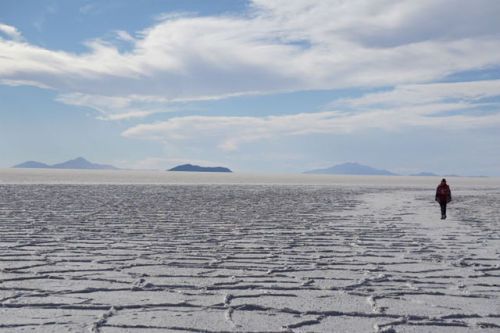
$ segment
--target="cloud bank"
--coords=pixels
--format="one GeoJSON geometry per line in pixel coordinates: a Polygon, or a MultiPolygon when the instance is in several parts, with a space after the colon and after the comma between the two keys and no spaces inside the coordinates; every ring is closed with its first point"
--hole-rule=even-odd
{"type": "Polygon", "coordinates": [[[28,43],[15,27],[0,24],[0,84],[29,85],[53,89],[60,93],[59,101],[70,105],[87,106],[97,111],[102,119],[121,119],[129,117],[140,117],[167,110],[174,104],[189,101],[226,98],[230,96],[322,89],[393,86],[431,82],[457,72],[482,69],[500,65],[500,2],[493,0],[434,0],[410,1],[372,0],[332,1],[312,0],[253,0],[245,16],[220,16],[198,17],[175,15],[166,16],[146,30],[133,32],[117,31],[115,40],[96,39],[85,42],[89,50],[83,53],[47,49],[28,43]],[[120,50],[119,44],[128,43],[127,51],[120,50]]]}
{"type": "Polygon", "coordinates": [[[479,128],[500,128],[500,104],[497,100],[500,96],[500,80],[472,82],[402,85],[391,90],[368,94],[354,99],[337,100],[328,107],[340,110],[279,116],[255,117],[223,117],[197,116],[175,117],[163,122],[138,125],[127,130],[122,134],[127,137],[157,141],[168,143],[195,140],[199,142],[213,142],[221,149],[227,151],[236,151],[243,144],[272,138],[313,134],[343,134],[370,129],[382,129],[388,131],[397,131],[410,127],[419,127],[438,128],[442,130],[459,130],[479,128]],[[484,111],[484,106],[488,106],[488,112],[484,111]],[[497,101],[489,101],[495,97],[497,101]]]}

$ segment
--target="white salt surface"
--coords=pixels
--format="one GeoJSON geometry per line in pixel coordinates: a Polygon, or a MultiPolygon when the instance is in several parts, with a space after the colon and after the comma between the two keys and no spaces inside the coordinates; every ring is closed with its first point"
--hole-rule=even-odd
{"type": "Polygon", "coordinates": [[[417,332],[499,332],[500,325],[500,179],[449,178],[454,198],[445,221],[440,220],[439,206],[432,200],[439,178],[403,177],[343,177],[339,176],[206,174],[118,171],[114,172],[0,169],[0,332],[417,332]]]}

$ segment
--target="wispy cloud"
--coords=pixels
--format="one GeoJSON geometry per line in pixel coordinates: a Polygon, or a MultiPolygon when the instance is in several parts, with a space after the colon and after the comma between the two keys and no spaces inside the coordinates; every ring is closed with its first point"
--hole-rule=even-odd
{"type": "Polygon", "coordinates": [[[343,134],[370,129],[380,129],[388,131],[397,131],[410,127],[439,128],[443,130],[460,130],[478,128],[493,128],[500,127],[500,102],[484,102],[483,98],[500,97],[500,79],[492,81],[399,86],[392,90],[369,94],[353,99],[345,99],[334,102],[330,107],[337,110],[314,113],[306,113],[290,115],[259,117],[223,117],[193,116],[172,118],[167,121],[135,126],[123,132],[123,136],[169,143],[194,140],[199,144],[211,142],[219,148],[226,151],[237,151],[242,144],[281,137],[315,134],[343,134]],[[487,113],[477,111],[477,107],[486,105],[490,107],[487,113]]]}
{"type": "Polygon", "coordinates": [[[54,3],[46,7],[40,12],[39,13],[37,18],[33,21],[33,25],[38,31],[42,31],[45,24],[49,16],[53,15],[57,13],[59,9],[56,3],[54,3]]]}
{"type": "MultiPolygon", "coordinates": [[[[421,1],[355,0],[351,1],[291,0],[252,0],[252,12],[247,16],[225,16],[199,17],[178,15],[164,17],[149,28],[139,32],[117,31],[119,39],[130,44],[128,51],[121,51],[118,45],[97,39],[86,43],[89,52],[78,54],[60,50],[49,50],[19,40],[20,34],[15,27],[1,25],[0,30],[10,38],[0,40],[0,82],[4,84],[29,84],[58,90],[63,96],[59,100],[69,102],[68,95],[98,95],[112,99],[129,99],[133,96],[150,96],[181,101],[222,98],[237,95],[318,89],[330,89],[367,86],[390,86],[428,82],[459,71],[479,69],[500,64],[499,23],[500,2],[493,0],[466,1],[462,0],[421,1]]],[[[137,114],[136,110],[145,110],[140,105],[115,107],[113,103],[107,110],[97,106],[100,113],[109,112],[110,118],[137,114]]],[[[143,112],[160,111],[167,102],[161,102],[143,112]]],[[[88,107],[96,107],[95,103],[89,103],[88,107]]]]}
{"type": "Polygon", "coordinates": [[[116,30],[117,37],[122,40],[128,42],[133,42],[136,40],[127,32],[122,30],[118,30],[117,32],[116,30]]]}
{"type": "MultiPolygon", "coordinates": [[[[177,112],[183,110],[185,103],[196,101],[211,101],[241,96],[250,94],[251,93],[239,94],[237,93],[218,96],[199,96],[195,99],[187,98],[176,98],[170,99],[159,96],[149,95],[136,95],[134,94],[126,96],[108,96],[97,94],[69,93],[57,95],[56,101],[66,104],[71,105],[90,108],[97,111],[97,118],[103,120],[117,120],[135,118],[143,118],[149,115],[159,113],[177,112]]],[[[4,82],[11,85],[19,85],[27,83],[25,82],[8,82],[4,82]]],[[[261,92],[251,92],[252,95],[264,94],[261,92]]]]}
{"type": "Polygon", "coordinates": [[[395,107],[414,105],[430,105],[445,102],[449,103],[456,102],[464,102],[472,105],[480,102],[485,99],[500,96],[500,80],[486,80],[479,81],[444,83],[414,84],[396,86],[395,88],[385,91],[367,94],[359,98],[344,99],[338,100],[332,103],[332,107],[347,106],[351,108],[363,108],[376,106],[395,107]]]}
{"type": "MultiPolygon", "coordinates": [[[[219,117],[193,116],[173,118],[167,121],[150,124],[142,124],[131,128],[122,133],[125,137],[144,139],[168,143],[195,140],[196,143],[205,145],[209,142],[216,142],[218,148],[227,151],[237,151],[241,144],[280,137],[314,134],[344,134],[366,129],[400,130],[404,126],[441,128],[445,130],[453,130],[500,126],[500,113],[482,116],[452,115],[454,116],[429,117],[429,108],[424,115],[421,109],[409,108],[400,109],[372,111],[358,114],[353,114],[338,112],[327,112],[270,117],[219,117]]],[[[460,105],[441,105],[434,108],[434,113],[448,111],[452,106],[456,111],[464,107],[460,105]]]]}
{"type": "MultiPolygon", "coordinates": [[[[22,36],[18,29],[12,26],[0,23],[0,32],[4,34],[8,37],[15,41],[19,42],[22,40],[22,36]]],[[[1,41],[1,36],[0,39],[1,41]]]]}
{"type": "Polygon", "coordinates": [[[93,95],[78,93],[60,94],[56,99],[57,101],[65,104],[91,108],[97,111],[97,118],[103,120],[118,120],[134,118],[143,118],[152,114],[178,111],[182,108],[174,105],[166,105],[166,100],[160,97],[140,95],[131,95],[126,97],[114,96],[93,95]]]}
{"type": "Polygon", "coordinates": [[[85,15],[93,12],[94,11],[98,10],[97,5],[93,3],[87,3],[79,8],[80,13],[84,14],[85,15]]]}

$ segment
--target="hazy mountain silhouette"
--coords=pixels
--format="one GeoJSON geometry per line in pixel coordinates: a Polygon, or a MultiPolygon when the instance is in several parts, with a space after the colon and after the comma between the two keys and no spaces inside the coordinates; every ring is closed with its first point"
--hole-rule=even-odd
{"type": "Polygon", "coordinates": [[[34,161],[28,161],[14,166],[13,168],[51,168],[49,165],[42,163],[34,161]]]}
{"type": "Polygon", "coordinates": [[[419,173],[410,175],[413,176],[423,176],[434,177],[438,177],[440,176],[436,174],[431,172],[421,172],[419,173]]]}
{"type": "Polygon", "coordinates": [[[78,157],[78,158],[61,163],[56,164],[52,165],[48,165],[40,162],[32,161],[25,162],[14,166],[13,168],[39,168],[62,169],[74,169],[97,170],[117,170],[119,169],[111,165],[98,164],[92,163],[88,161],[82,157],[78,157]]]}
{"type": "Polygon", "coordinates": [[[367,166],[356,163],[345,163],[343,164],[337,165],[329,168],[312,170],[304,172],[306,174],[334,174],[355,175],[398,175],[389,171],[377,169],[367,166]]]}
{"type": "Polygon", "coordinates": [[[180,165],[166,171],[179,171],[198,172],[233,172],[229,169],[224,167],[204,167],[195,165],[187,164],[183,164],[185,165],[180,165]]]}

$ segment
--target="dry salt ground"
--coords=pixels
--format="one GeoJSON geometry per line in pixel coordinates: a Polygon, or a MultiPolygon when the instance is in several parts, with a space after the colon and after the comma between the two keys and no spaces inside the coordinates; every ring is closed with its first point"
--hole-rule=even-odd
{"type": "Polygon", "coordinates": [[[454,198],[445,221],[440,220],[439,206],[433,201],[435,187],[440,179],[395,177],[257,176],[114,172],[87,172],[16,170],[0,170],[0,332],[416,332],[500,332],[500,181],[496,179],[449,179],[454,198]]]}

